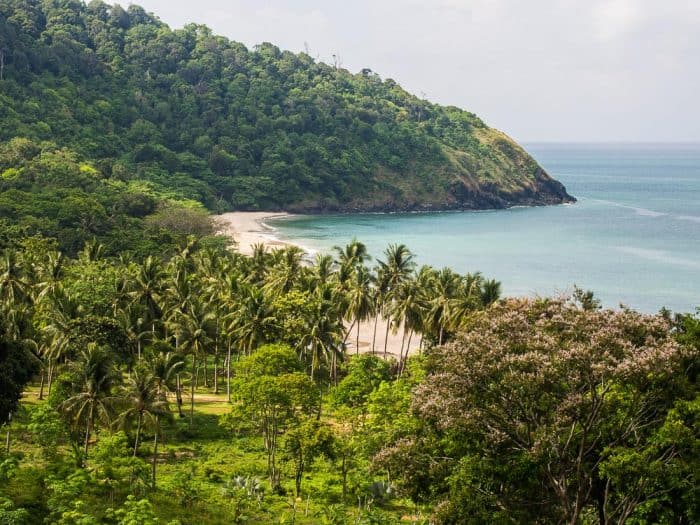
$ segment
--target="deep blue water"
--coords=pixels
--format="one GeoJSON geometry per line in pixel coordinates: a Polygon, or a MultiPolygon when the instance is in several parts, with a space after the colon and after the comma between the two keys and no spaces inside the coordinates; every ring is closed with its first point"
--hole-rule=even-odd
{"type": "Polygon", "coordinates": [[[574,284],[594,291],[607,307],[624,304],[643,311],[654,312],[663,306],[679,311],[691,311],[700,305],[700,145],[528,144],[526,148],[552,176],[561,181],[579,201],[572,205],[476,212],[455,212],[420,214],[380,214],[301,217],[272,222],[279,236],[316,251],[327,251],[356,237],[366,244],[373,255],[379,257],[388,243],[404,243],[416,254],[417,262],[438,267],[448,266],[460,272],[479,271],[502,282],[507,295],[545,295],[571,291],[574,284]]]}

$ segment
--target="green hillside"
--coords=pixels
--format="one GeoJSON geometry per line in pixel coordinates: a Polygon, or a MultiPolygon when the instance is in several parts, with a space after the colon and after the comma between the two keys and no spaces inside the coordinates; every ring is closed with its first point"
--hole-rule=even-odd
{"type": "MultiPolygon", "coordinates": [[[[476,115],[456,108],[436,105],[407,93],[394,80],[384,80],[367,68],[356,74],[263,43],[251,51],[241,44],[213,34],[206,26],[192,24],[175,31],[136,5],[125,9],[94,0],[88,4],[75,0],[0,0],[0,142],[22,136],[35,151],[60,151],[93,170],[95,183],[128,187],[130,193],[155,193],[202,202],[210,210],[247,209],[280,209],[309,212],[438,209],[472,209],[561,203],[572,200],[561,184],[550,178],[523,149],[502,133],[487,127],[476,115]]],[[[11,164],[6,158],[1,167],[4,181],[21,178],[22,163],[11,164]]]]}

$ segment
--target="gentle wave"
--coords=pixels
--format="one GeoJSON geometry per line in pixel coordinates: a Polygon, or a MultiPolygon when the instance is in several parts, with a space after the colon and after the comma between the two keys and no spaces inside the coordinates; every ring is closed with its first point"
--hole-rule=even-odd
{"type": "Polygon", "coordinates": [[[641,207],[638,207],[612,201],[600,199],[589,199],[594,202],[598,202],[621,208],[629,209],[637,213],[638,215],[648,217],[655,217],[668,216],[669,214],[664,212],[660,212],[641,207]]]}
{"type": "Polygon", "coordinates": [[[678,219],[688,221],[696,222],[700,223],[700,216],[681,215],[677,217],[678,219]]]}
{"type": "Polygon", "coordinates": [[[620,246],[617,250],[645,259],[679,266],[694,267],[700,268],[700,263],[697,261],[668,254],[668,252],[661,250],[642,248],[630,246],[620,246]]]}

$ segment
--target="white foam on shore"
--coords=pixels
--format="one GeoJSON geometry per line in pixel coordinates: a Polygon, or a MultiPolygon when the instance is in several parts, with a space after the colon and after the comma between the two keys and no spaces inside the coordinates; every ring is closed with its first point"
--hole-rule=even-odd
{"type": "Polygon", "coordinates": [[[310,260],[314,258],[318,252],[318,250],[313,249],[300,243],[295,240],[291,240],[279,235],[279,229],[265,222],[265,220],[273,219],[278,220],[289,217],[289,215],[280,215],[278,216],[271,216],[257,221],[259,225],[263,227],[266,231],[265,233],[261,233],[260,236],[266,239],[272,243],[279,243],[296,246],[302,249],[305,253],[305,257],[309,258],[310,260]]]}

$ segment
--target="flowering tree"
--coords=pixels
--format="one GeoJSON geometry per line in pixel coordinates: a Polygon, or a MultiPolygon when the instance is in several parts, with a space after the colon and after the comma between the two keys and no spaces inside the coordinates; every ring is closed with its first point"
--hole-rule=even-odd
{"type": "Polygon", "coordinates": [[[380,453],[375,460],[418,496],[417,479],[432,491],[429,497],[438,502],[436,514],[442,522],[554,522],[574,524],[595,519],[602,523],[623,523],[641,504],[672,489],[657,480],[658,473],[668,469],[688,451],[671,440],[658,440],[670,409],[683,395],[691,395],[686,372],[690,359],[697,359],[697,352],[674,341],[668,322],[662,316],[648,316],[629,311],[584,309],[564,300],[509,300],[476,317],[469,329],[448,346],[436,349],[428,356],[428,378],[414,391],[414,411],[424,426],[414,437],[401,440],[380,453]]]}

